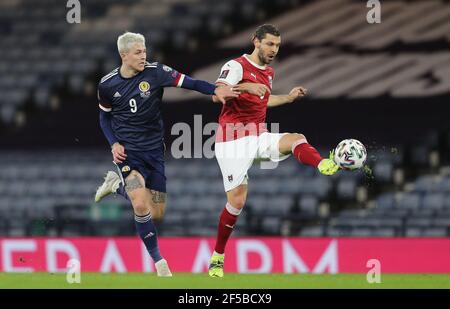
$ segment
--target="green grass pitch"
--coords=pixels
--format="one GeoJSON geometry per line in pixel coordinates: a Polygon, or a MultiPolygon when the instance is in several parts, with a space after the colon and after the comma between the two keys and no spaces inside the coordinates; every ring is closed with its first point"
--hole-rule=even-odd
{"type": "Polygon", "coordinates": [[[198,288],[207,289],[234,289],[238,288],[251,289],[275,289],[279,288],[290,289],[333,288],[360,288],[365,289],[388,288],[450,288],[450,274],[445,275],[425,274],[381,274],[381,283],[368,284],[365,274],[282,274],[239,274],[229,273],[223,278],[211,278],[206,274],[177,273],[171,278],[158,278],[155,274],[133,273],[120,274],[114,273],[107,274],[97,273],[81,273],[81,284],[71,284],[67,283],[65,274],[36,273],[24,273],[20,274],[0,273],[0,288],[64,288],[68,289],[89,288],[130,288],[169,289],[173,288],[180,289],[194,289],[198,288]]]}

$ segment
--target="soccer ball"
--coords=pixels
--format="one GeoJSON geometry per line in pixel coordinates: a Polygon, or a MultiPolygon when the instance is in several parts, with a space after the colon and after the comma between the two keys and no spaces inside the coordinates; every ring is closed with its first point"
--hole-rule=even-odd
{"type": "Polygon", "coordinates": [[[367,156],[367,152],[365,146],[359,141],[355,139],[345,139],[338,144],[334,151],[334,160],[339,167],[345,170],[353,170],[361,168],[364,164],[366,160],[367,156]]]}

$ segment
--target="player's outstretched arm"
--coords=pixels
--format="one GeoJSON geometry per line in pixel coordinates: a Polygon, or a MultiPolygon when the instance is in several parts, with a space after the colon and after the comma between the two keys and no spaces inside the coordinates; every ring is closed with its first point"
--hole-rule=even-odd
{"type": "Polygon", "coordinates": [[[204,94],[211,95],[215,95],[220,102],[225,103],[227,99],[236,98],[240,93],[232,88],[234,87],[223,85],[217,86],[206,81],[202,80],[197,80],[185,75],[181,87],[187,89],[194,90],[204,94]]]}
{"type": "Polygon", "coordinates": [[[268,107],[273,107],[285,104],[294,102],[297,99],[306,95],[307,93],[307,89],[303,87],[299,86],[294,88],[293,88],[288,95],[270,95],[268,103],[268,107]]]}

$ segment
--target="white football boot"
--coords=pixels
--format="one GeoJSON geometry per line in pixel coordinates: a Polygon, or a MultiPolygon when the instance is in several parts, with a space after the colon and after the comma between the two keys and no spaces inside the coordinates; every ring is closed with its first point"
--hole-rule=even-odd
{"type": "Polygon", "coordinates": [[[103,198],[112,193],[116,193],[117,189],[118,189],[121,182],[121,180],[118,174],[112,171],[108,171],[104,179],[104,181],[102,185],[97,189],[95,196],[95,202],[99,203],[103,198]]]}
{"type": "Polygon", "coordinates": [[[157,276],[160,277],[172,277],[172,274],[170,270],[167,261],[164,259],[162,259],[155,263],[155,267],[157,272],[157,276]]]}

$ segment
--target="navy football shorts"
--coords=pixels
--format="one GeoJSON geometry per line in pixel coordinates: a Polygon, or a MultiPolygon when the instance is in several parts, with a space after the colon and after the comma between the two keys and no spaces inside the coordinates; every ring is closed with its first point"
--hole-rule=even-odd
{"type": "Polygon", "coordinates": [[[166,193],[166,181],[164,163],[164,148],[162,147],[158,149],[144,152],[128,150],[125,151],[127,158],[123,162],[116,165],[122,177],[122,181],[129,175],[132,170],[136,170],[144,177],[146,186],[149,189],[166,193]]]}

